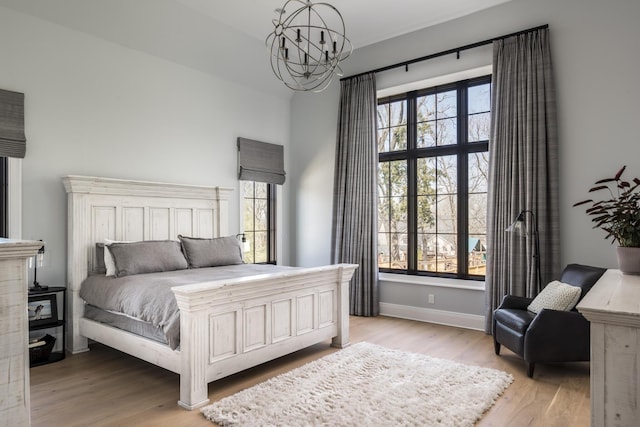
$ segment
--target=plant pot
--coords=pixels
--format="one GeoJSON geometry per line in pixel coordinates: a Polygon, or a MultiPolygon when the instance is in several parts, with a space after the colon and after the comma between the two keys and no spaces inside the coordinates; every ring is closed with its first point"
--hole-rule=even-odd
{"type": "Polygon", "coordinates": [[[640,275],[640,247],[617,247],[617,255],[619,268],[622,273],[628,275],[640,275]]]}

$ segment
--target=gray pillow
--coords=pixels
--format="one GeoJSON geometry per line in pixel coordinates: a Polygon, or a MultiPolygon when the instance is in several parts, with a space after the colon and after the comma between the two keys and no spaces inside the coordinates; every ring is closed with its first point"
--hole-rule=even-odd
{"type": "Polygon", "coordinates": [[[199,238],[187,237],[179,235],[183,250],[189,264],[189,268],[195,268],[210,267],[239,264],[243,263],[241,246],[239,241],[233,236],[207,239],[199,238]]]}
{"type": "Polygon", "coordinates": [[[145,241],[126,243],[113,243],[109,245],[109,249],[113,257],[116,268],[116,277],[121,277],[131,275],[184,269],[188,268],[187,262],[182,252],[180,242],[168,240],[166,241],[145,241]]]}

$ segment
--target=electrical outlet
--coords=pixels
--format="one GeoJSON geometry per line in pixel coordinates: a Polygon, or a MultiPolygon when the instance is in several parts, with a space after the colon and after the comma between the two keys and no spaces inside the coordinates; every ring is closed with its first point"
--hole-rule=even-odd
{"type": "Polygon", "coordinates": [[[435,304],[435,298],[434,294],[429,294],[428,297],[428,303],[431,304],[435,304]]]}

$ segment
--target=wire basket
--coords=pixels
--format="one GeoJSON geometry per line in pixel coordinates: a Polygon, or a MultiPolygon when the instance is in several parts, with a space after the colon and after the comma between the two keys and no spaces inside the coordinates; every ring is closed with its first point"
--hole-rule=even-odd
{"type": "Polygon", "coordinates": [[[38,340],[46,343],[40,346],[29,348],[29,356],[31,365],[44,362],[48,360],[50,356],[56,341],[56,338],[48,334],[38,340]]]}

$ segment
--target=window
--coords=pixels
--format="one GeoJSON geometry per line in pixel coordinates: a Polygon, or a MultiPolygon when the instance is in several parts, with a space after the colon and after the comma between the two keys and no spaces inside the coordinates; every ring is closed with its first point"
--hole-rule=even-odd
{"type": "Polygon", "coordinates": [[[8,194],[9,190],[8,185],[8,157],[0,157],[0,237],[8,237],[8,194]]]}
{"type": "Polygon", "coordinates": [[[276,248],[275,244],[276,228],[276,184],[251,181],[240,181],[243,188],[243,211],[244,233],[250,248],[244,252],[244,260],[248,263],[276,263],[276,248]]]}
{"type": "Polygon", "coordinates": [[[462,278],[482,278],[486,270],[486,219],[491,90],[490,76],[410,92],[378,100],[378,135],[379,169],[378,189],[379,203],[379,227],[378,246],[380,271],[462,278]]]}

